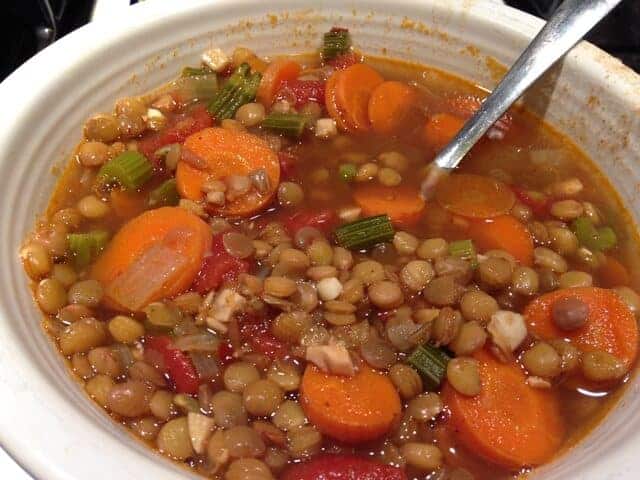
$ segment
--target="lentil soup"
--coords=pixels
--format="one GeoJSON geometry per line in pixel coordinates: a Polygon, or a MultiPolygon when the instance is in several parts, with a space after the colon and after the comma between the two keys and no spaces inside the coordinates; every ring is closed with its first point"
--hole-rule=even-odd
{"type": "Polygon", "coordinates": [[[140,97],[119,99],[112,112],[92,115],[44,215],[20,252],[47,330],[89,396],[151,448],[208,478],[310,480],[315,478],[476,480],[521,478],[579,440],[606,413],[635,367],[638,339],[636,319],[640,305],[631,272],[638,246],[614,191],[577,147],[521,107],[510,110],[472,151],[459,170],[439,183],[434,199],[426,203],[418,193],[430,161],[480,105],[487,92],[435,69],[367,56],[351,49],[349,31],[337,27],[326,33],[319,53],[264,59],[241,47],[228,55],[216,48],[203,53],[201,65],[186,67],[176,80],[140,97]]]}

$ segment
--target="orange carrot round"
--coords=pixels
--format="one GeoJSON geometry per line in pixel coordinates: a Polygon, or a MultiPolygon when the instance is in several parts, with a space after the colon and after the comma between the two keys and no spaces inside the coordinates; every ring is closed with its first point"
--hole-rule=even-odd
{"type": "Polygon", "coordinates": [[[136,216],[143,212],[146,208],[146,196],[139,192],[131,192],[117,189],[110,192],[110,196],[111,204],[115,213],[119,218],[127,220],[136,216]]]}
{"type": "Polygon", "coordinates": [[[271,106],[281,85],[284,81],[297,79],[302,69],[301,64],[289,59],[284,58],[282,59],[277,59],[270,63],[265,70],[258,89],[256,97],[258,101],[267,107],[271,106]]]}
{"type": "Polygon", "coordinates": [[[430,116],[424,127],[424,135],[428,144],[439,150],[448,144],[463,126],[465,122],[464,119],[448,113],[438,113],[430,116]]]}
{"type": "Polygon", "coordinates": [[[613,257],[607,255],[602,265],[598,269],[598,278],[602,286],[610,288],[620,286],[628,286],[631,282],[631,278],[627,269],[623,264],[613,257]]]}
{"type": "Polygon", "coordinates": [[[160,299],[176,295],[187,289],[193,282],[200,268],[206,252],[211,249],[212,233],[209,226],[200,218],[184,209],[176,207],[165,207],[145,212],[126,223],[110,241],[105,250],[92,267],[90,276],[102,283],[105,293],[105,302],[109,307],[120,310],[138,311],[147,304],[160,299]]]}
{"type": "Polygon", "coordinates": [[[473,174],[455,174],[441,180],[437,187],[435,197],[441,206],[452,213],[466,217],[479,218],[490,218],[509,213],[515,202],[515,195],[507,185],[492,178],[473,174]]]}
{"type": "Polygon", "coordinates": [[[366,366],[362,367],[354,377],[338,376],[325,373],[312,364],[308,364],[301,383],[301,402],[308,419],[324,434],[341,441],[354,444],[369,441],[380,437],[388,432],[401,413],[401,403],[397,391],[387,376],[366,366]]]}
{"type": "Polygon", "coordinates": [[[248,216],[263,209],[271,200],[277,189],[280,179],[280,167],[277,155],[271,150],[266,142],[258,137],[249,133],[213,127],[205,129],[188,137],[183,146],[183,155],[177,166],[176,177],[178,191],[182,197],[193,200],[201,200],[204,195],[202,188],[205,182],[210,179],[223,179],[232,175],[247,175],[263,168],[269,178],[268,191],[261,193],[253,190],[215,210],[217,214],[235,216],[248,216]],[[190,157],[190,161],[185,161],[185,149],[190,157]]]}
{"type": "Polygon", "coordinates": [[[543,295],[530,302],[524,310],[524,315],[528,324],[530,332],[542,339],[568,338],[579,348],[584,351],[605,351],[615,356],[629,367],[635,361],[638,350],[638,328],[634,315],[614,291],[595,287],[582,287],[557,290],[543,295]],[[552,307],[559,300],[572,297],[576,298],[587,304],[589,308],[588,318],[584,326],[574,331],[565,331],[558,328],[555,324],[552,317],[552,307]]]}
{"type": "Polygon", "coordinates": [[[369,119],[368,106],[371,95],[375,88],[384,81],[378,72],[371,67],[365,64],[356,64],[341,71],[335,81],[335,103],[339,112],[342,112],[342,117],[347,131],[354,132],[358,131],[363,132],[370,130],[371,126],[369,119]]]}
{"type": "Polygon", "coordinates": [[[525,375],[515,363],[503,364],[486,351],[480,350],[473,355],[478,360],[481,382],[481,393],[474,397],[467,397],[457,392],[446,382],[441,393],[445,403],[451,411],[449,422],[458,441],[468,449],[489,461],[510,469],[517,469],[527,466],[535,466],[546,462],[557,452],[563,441],[565,429],[556,398],[552,392],[545,390],[532,388],[525,383],[525,375]]]}
{"type": "Polygon", "coordinates": [[[369,183],[356,188],[353,193],[353,197],[365,216],[372,216],[376,215],[387,214],[394,223],[401,225],[410,225],[416,223],[420,218],[426,204],[416,189],[408,186],[387,187],[379,184],[369,183]]]}
{"type": "Polygon", "coordinates": [[[335,120],[338,127],[344,131],[349,130],[344,120],[342,111],[338,106],[336,102],[336,84],[342,72],[341,71],[337,71],[330,76],[325,85],[325,106],[331,118],[335,120]]]}
{"type": "Polygon", "coordinates": [[[377,86],[373,91],[369,100],[368,109],[369,118],[373,131],[382,135],[392,135],[398,133],[404,126],[414,110],[417,102],[417,94],[415,89],[405,83],[394,81],[385,81],[377,86]]]}
{"type": "Polygon", "coordinates": [[[530,233],[524,225],[513,217],[509,215],[504,215],[484,220],[472,221],[468,230],[469,237],[472,239],[481,252],[486,250],[497,249],[503,250],[509,253],[524,266],[531,266],[533,261],[533,240],[530,233]]]}

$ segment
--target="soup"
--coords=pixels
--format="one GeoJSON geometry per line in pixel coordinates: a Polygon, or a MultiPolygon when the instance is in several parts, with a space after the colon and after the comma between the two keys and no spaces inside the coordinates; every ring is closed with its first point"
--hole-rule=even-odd
{"type": "Polygon", "coordinates": [[[43,217],[20,251],[48,332],[89,396],[117,421],[162,454],[207,477],[229,479],[518,479],[578,441],[608,410],[635,366],[638,340],[636,317],[640,303],[629,272],[636,234],[625,230],[626,216],[609,184],[575,146],[521,107],[507,113],[469,154],[458,171],[440,181],[433,199],[425,202],[419,192],[430,162],[480,105],[487,92],[431,68],[362,55],[351,48],[349,32],[336,27],[326,34],[320,53],[264,59],[240,47],[229,58],[217,48],[204,53],[201,66],[186,67],[176,80],[142,96],[118,100],[112,113],[92,115],[43,217]]]}

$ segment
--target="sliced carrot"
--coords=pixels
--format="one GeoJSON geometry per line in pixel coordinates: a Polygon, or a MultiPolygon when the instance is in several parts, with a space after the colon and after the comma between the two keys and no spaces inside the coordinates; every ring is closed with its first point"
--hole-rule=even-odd
{"type": "Polygon", "coordinates": [[[302,69],[301,64],[289,59],[284,58],[275,60],[268,65],[261,80],[256,97],[258,101],[267,107],[271,106],[280,87],[284,81],[297,79],[302,69]]]}
{"type": "Polygon", "coordinates": [[[524,310],[524,315],[529,326],[529,331],[541,339],[568,338],[579,348],[584,351],[605,351],[615,356],[629,367],[635,361],[638,350],[638,328],[634,315],[614,291],[595,287],[582,287],[557,290],[543,295],[530,302],[524,310]],[[574,331],[565,331],[558,328],[555,324],[552,317],[552,307],[559,300],[572,297],[576,298],[587,304],[589,308],[588,318],[584,326],[574,331]]]}
{"type": "Polygon", "coordinates": [[[369,100],[368,109],[369,118],[373,131],[382,135],[390,135],[397,134],[407,123],[407,121],[415,110],[418,96],[415,89],[405,83],[397,81],[385,81],[377,86],[373,91],[369,100]]]}
{"type": "Polygon", "coordinates": [[[91,269],[91,277],[101,282],[105,291],[105,303],[113,309],[137,311],[151,302],[181,293],[191,285],[199,270],[206,252],[211,249],[212,233],[208,225],[198,217],[184,209],[176,207],[165,207],[146,212],[125,224],[112,239],[91,269]]]}
{"type": "Polygon", "coordinates": [[[449,143],[463,126],[466,120],[448,113],[438,113],[430,116],[424,127],[424,135],[428,144],[439,150],[441,149],[449,143]]]}
{"type": "Polygon", "coordinates": [[[110,192],[110,198],[112,207],[115,213],[119,218],[128,220],[142,213],[146,208],[146,195],[139,192],[130,192],[116,189],[110,192]]]}
{"type": "Polygon", "coordinates": [[[331,118],[335,120],[337,125],[341,130],[345,131],[349,130],[347,124],[345,123],[343,111],[338,106],[336,102],[336,84],[342,72],[340,71],[336,71],[330,76],[325,85],[325,106],[331,118]]]}
{"type": "Polygon", "coordinates": [[[489,461],[510,469],[519,469],[526,466],[536,466],[548,460],[555,454],[562,443],[565,433],[565,429],[556,398],[551,391],[533,388],[527,385],[524,373],[515,363],[503,364],[485,350],[480,350],[473,355],[479,363],[481,386],[481,393],[474,397],[465,396],[457,392],[446,382],[443,388],[441,396],[451,412],[449,421],[457,440],[468,449],[489,461]]]}
{"type": "Polygon", "coordinates": [[[354,132],[358,131],[363,132],[370,130],[371,126],[369,119],[368,106],[371,95],[375,88],[383,82],[382,76],[375,70],[371,67],[365,64],[356,64],[339,72],[335,82],[335,104],[339,112],[341,112],[343,121],[347,131],[354,132]]]}
{"type": "Polygon", "coordinates": [[[387,433],[401,414],[401,403],[397,391],[387,376],[364,365],[354,377],[337,376],[325,373],[312,364],[308,364],[301,383],[301,402],[304,410],[311,423],[326,435],[347,443],[360,443],[378,438],[387,433]]]}
{"type": "Polygon", "coordinates": [[[468,231],[470,237],[481,252],[487,250],[498,249],[503,250],[509,253],[524,266],[531,266],[533,261],[533,240],[530,233],[524,225],[513,217],[509,215],[504,215],[484,220],[475,220],[471,222],[468,231]]]}
{"type": "Polygon", "coordinates": [[[618,286],[628,286],[631,282],[631,278],[627,269],[623,264],[613,257],[607,255],[604,262],[598,269],[598,278],[602,286],[610,288],[618,286]]]}
{"type": "Polygon", "coordinates": [[[507,185],[492,178],[473,174],[455,174],[441,180],[437,187],[435,197],[440,205],[452,213],[466,217],[481,218],[490,218],[506,214],[510,211],[515,202],[515,195],[507,185]]]}
{"type": "Polygon", "coordinates": [[[410,225],[416,223],[420,218],[425,207],[425,203],[417,189],[408,186],[386,187],[379,184],[370,183],[357,187],[353,192],[353,197],[365,216],[369,216],[387,214],[394,223],[401,225],[410,225]]]}
{"type": "Polygon", "coordinates": [[[254,190],[243,196],[215,210],[218,214],[236,216],[248,216],[263,209],[271,200],[277,189],[280,179],[280,167],[278,157],[265,141],[254,135],[244,132],[224,129],[215,127],[202,130],[187,138],[183,147],[183,157],[178,163],[176,174],[177,188],[182,197],[193,200],[203,199],[202,187],[207,179],[223,179],[232,175],[246,175],[263,168],[269,178],[269,188],[267,192],[260,193],[254,190]],[[185,161],[185,150],[198,161],[185,161]]]}

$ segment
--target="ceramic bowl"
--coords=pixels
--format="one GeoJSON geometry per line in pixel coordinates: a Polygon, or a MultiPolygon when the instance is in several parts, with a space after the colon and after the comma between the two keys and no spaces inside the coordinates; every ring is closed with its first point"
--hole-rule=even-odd
{"type": "MultiPolygon", "coordinates": [[[[44,209],[55,182],[56,166],[61,166],[80,137],[82,121],[92,113],[110,109],[117,97],[140,93],[175,76],[182,65],[197,63],[200,52],[213,45],[229,50],[241,44],[265,55],[280,51],[313,50],[320,42],[321,34],[334,24],[351,28],[356,45],[363,51],[433,65],[490,88],[542,25],[541,21],[510,8],[476,0],[325,0],[318,2],[295,0],[219,0],[168,2],[157,0],[136,5],[120,18],[101,20],[75,31],[34,57],[0,85],[0,220],[0,284],[0,443],[34,478],[52,480],[190,478],[190,474],[153,452],[126,433],[86,397],[77,383],[69,376],[57,351],[45,336],[17,255],[21,241],[44,209]]],[[[608,176],[631,211],[637,211],[640,174],[640,78],[616,60],[591,45],[581,44],[525,101],[581,146],[608,176]]],[[[637,479],[640,471],[640,411],[639,379],[632,380],[616,409],[580,444],[534,474],[538,479],[637,479]]]]}

